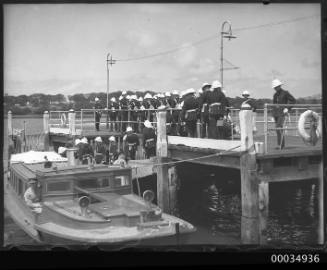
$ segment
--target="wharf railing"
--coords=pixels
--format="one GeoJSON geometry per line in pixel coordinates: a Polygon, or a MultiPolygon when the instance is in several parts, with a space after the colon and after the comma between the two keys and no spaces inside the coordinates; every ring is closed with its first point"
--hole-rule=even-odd
{"type": "MultiPolygon", "coordinates": [[[[149,120],[156,130],[157,126],[158,111],[165,111],[173,113],[173,111],[182,111],[178,108],[150,109],[117,109],[113,110],[107,109],[82,109],[79,111],[75,111],[74,124],[76,129],[83,131],[88,130],[95,129],[95,115],[97,111],[101,113],[99,124],[100,128],[104,127],[109,130],[124,132],[123,127],[132,126],[135,131],[140,131],[144,120],[149,120]]],[[[276,136],[276,130],[282,129],[284,136],[299,136],[297,125],[301,114],[306,110],[311,109],[318,113],[318,115],[322,115],[322,104],[270,104],[266,103],[263,109],[257,109],[254,118],[253,125],[255,125],[255,136],[264,136],[265,151],[268,152],[268,141],[270,136],[276,136]],[[276,128],[274,119],[271,113],[272,109],[278,107],[293,107],[285,115],[285,122],[283,128],[276,128]]],[[[49,111],[49,127],[55,127],[68,128],[70,119],[69,114],[72,110],[68,111],[49,111]]],[[[231,140],[239,139],[239,115],[240,109],[232,107],[228,107],[230,115],[231,140]]],[[[198,134],[201,127],[202,123],[198,120],[198,134]]],[[[305,128],[310,128],[310,122],[305,122],[305,128]]],[[[182,123],[180,117],[178,117],[178,126],[182,123]]],[[[196,137],[200,137],[199,133],[196,137]]]]}

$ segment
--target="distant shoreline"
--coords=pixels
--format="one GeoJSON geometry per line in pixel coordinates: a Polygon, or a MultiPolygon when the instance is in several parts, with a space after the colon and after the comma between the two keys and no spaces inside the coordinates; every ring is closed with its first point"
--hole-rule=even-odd
{"type": "MultiPolygon", "coordinates": [[[[44,116],[41,114],[29,114],[23,115],[13,114],[13,119],[18,118],[41,118],[44,116]]],[[[4,119],[7,119],[8,118],[7,114],[5,114],[4,119]]]]}

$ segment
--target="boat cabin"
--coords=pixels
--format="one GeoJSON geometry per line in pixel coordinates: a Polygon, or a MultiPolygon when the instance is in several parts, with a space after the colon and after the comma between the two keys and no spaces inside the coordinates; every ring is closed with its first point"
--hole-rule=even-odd
{"type": "Polygon", "coordinates": [[[66,164],[57,164],[49,168],[45,168],[45,163],[30,164],[20,163],[11,164],[11,171],[9,181],[18,196],[23,198],[25,192],[28,187],[28,182],[31,180],[37,180],[36,191],[39,201],[48,201],[69,198],[79,197],[84,194],[87,195],[94,193],[105,193],[110,192],[121,195],[129,194],[132,192],[131,177],[131,168],[122,168],[118,166],[96,165],[92,168],[84,165],[76,166],[69,166],[66,164]]]}

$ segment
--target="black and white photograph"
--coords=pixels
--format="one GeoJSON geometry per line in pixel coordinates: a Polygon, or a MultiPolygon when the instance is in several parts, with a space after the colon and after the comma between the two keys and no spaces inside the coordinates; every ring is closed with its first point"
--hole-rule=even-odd
{"type": "Polygon", "coordinates": [[[4,121],[3,136],[4,247],[34,246],[81,247],[96,246],[111,249],[119,247],[188,247],[205,245],[234,247],[247,245],[275,247],[317,246],[324,243],[323,143],[321,3],[272,3],[265,5],[259,1],[255,3],[34,3],[3,4],[3,107],[4,121]]]}

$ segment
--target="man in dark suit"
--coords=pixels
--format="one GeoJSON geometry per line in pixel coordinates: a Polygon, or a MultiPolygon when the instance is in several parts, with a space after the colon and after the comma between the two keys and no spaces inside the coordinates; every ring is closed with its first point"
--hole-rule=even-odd
{"type": "MultiPolygon", "coordinates": [[[[282,129],[284,125],[285,120],[285,116],[289,113],[288,112],[291,108],[291,106],[274,106],[272,112],[275,122],[276,128],[279,128],[276,130],[277,134],[277,142],[278,146],[277,149],[282,149],[285,147],[285,143],[284,132],[282,129]]],[[[295,104],[296,101],[294,97],[287,91],[283,89],[282,89],[281,85],[283,84],[280,80],[276,79],[272,81],[272,88],[276,91],[273,97],[273,104],[295,104]]]]}

